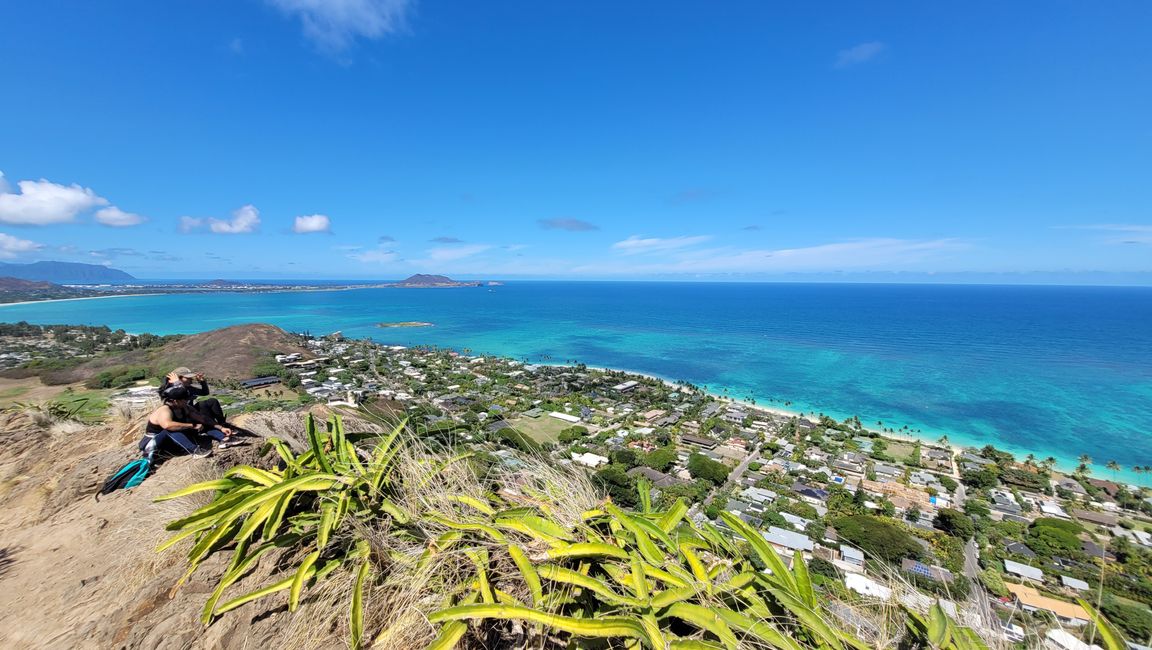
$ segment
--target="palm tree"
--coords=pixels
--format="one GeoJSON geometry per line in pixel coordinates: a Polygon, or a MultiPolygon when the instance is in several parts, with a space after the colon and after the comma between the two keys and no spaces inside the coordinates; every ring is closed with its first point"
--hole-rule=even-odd
{"type": "Polygon", "coordinates": [[[1025,459],[1025,466],[1034,468],[1036,465],[1036,456],[1030,452],[1025,459]]]}
{"type": "Polygon", "coordinates": [[[1091,465],[1093,461],[1091,457],[1087,454],[1081,454],[1079,458],[1079,463],[1082,465],[1091,465]]]}
{"type": "Polygon", "coordinates": [[[1046,467],[1046,469],[1050,471],[1055,465],[1057,461],[1054,456],[1050,456],[1044,459],[1043,463],[1046,467]]]}
{"type": "Polygon", "coordinates": [[[1109,470],[1113,471],[1114,477],[1114,481],[1117,480],[1117,473],[1121,468],[1118,462],[1114,460],[1109,460],[1106,466],[1109,470]]]}
{"type": "Polygon", "coordinates": [[[947,435],[942,435],[938,440],[939,444],[943,446],[947,447],[949,442],[949,439],[947,435]]]}

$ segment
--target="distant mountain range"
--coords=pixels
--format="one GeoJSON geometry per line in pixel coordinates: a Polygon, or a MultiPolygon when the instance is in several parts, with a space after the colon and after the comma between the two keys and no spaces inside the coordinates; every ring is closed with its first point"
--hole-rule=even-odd
{"type": "Polygon", "coordinates": [[[29,264],[16,264],[0,262],[0,276],[33,281],[43,281],[61,284],[87,284],[120,283],[136,281],[135,277],[123,271],[100,265],[52,261],[42,261],[29,264]]]}

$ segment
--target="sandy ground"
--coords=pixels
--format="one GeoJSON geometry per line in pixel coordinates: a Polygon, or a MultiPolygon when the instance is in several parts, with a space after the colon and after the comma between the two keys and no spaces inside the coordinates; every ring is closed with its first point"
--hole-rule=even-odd
{"type": "Polygon", "coordinates": [[[20,379],[0,378],[0,396],[11,394],[11,397],[0,397],[0,408],[5,408],[16,402],[40,402],[49,400],[64,392],[69,387],[65,385],[49,386],[43,385],[38,377],[31,377],[20,379]]]}
{"type": "MultiPolygon", "coordinates": [[[[209,459],[175,458],[165,463],[137,489],[116,492],[97,501],[92,497],[106,476],[136,456],[136,444],[145,414],[136,412],[96,427],[60,423],[43,426],[26,413],[0,413],[0,554],[0,646],[6,649],[59,648],[209,648],[344,647],[343,641],[322,630],[316,639],[316,630],[300,625],[309,615],[288,617],[276,599],[248,604],[206,627],[198,623],[199,612],[228,558],[213,559],[176,592],[169,594],[183,571],[181,548],[158,555],[154,547],[167,537],[163,524],[198,507],[196,497],[155,505],[151,499],[193,482],[217,477],[229,466],[243,462],[261,464],[257,454],[263,442],[255,437],[249,445],[217,452],[209,459]]],[[[259,436],[277,435],[290,441],[300,440],[304,433],[303,413],[256,413],[235,418],[239,424],[259,436]]],[[[246,581],[261,578],[260,568],[246,581]]]]}

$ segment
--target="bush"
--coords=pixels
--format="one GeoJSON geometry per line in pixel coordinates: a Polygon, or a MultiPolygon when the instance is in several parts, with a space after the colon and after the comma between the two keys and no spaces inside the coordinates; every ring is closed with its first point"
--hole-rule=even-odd
{"type": "Polygon", "coordinates": [[[867,515],[855,515],[836,520],[833,524],[840,537],[850,542],[872,556],[894,563],[904,558],[919,559],[922,555],[922,549],[913,536],[898,526],[882,519],[867,515]]]}
{"type": "Polygon", "coordinates": [[[1101,610],[1109,620],[1121,628],[1133,639],[1143,640],[1152,638],[1152,612],[1146,607],[1123,603],[1112,597],[1107,597],[1101,605],[1101,610]]]}
{"type": "Polygon", "coordinates": [[[588,434],[588,429],[585,427],[577,425],[577,426],[568,427],[560,432],[558,436],[558,441],[562,443],[570,443],[581,439],[588,434]]]}
{"type": "Polygon", "coordinates": [[[712,460],[700,454],[693,454],[689,459],[687,469],[693,478],[702,479],[710,482],[715,485],[721,485],[726,481],[730,471],[728,467],[721,463],[712,460]]]}
{"type": "Polygon", "coordinates": [[[945,508],[940,510],[934,520],[934,525],[948,534],[964,540],[971,539],[975,533],[975,527],[971,519],[962,512],[949,508],[945,508]]]}
{"type": "Polygon", "coordinates": [[[665,472],[675,463],[677,456],[674,448],[670,447],[664,447],[650,452],[645,458],[643,462],[647,466],[658,471],[665,472]]]}
{"type": "Polygon", "coordinates": [[[831,562],[817,557],[808,562],[808,568],[811,573],[835,579],[842,579],[841,571],[831,562]]]}
{"type": "Polygon", "coordinates": [[[1056,555],[1077,554],[1081,552],[1081,543],[1077,535],[1083,529],[1073,522],[1050,518],[1039,518],[1032,523],[1027,531],[1026,544],[1037,553],[1046,557],[1050,557],[1056,555]]]}
{"type": "Polygon", "coordinates": [[[593,474],[593,482],[607,492],[614,503],[627,507],[635,507],[638,502],[638,496],[636,488],[636,480],[627,474],[625,469],[619,465],[608,465],[593,474]]]}
{"type": "Polygon", "coordinates": [[[939,475],[938,479],[940,483],[947,491],[951,492],[955,491],[959,484],[952,477],[945,475],[939,475]]]}
{"type": "Polygon", "coordinates": [[[984,489],[994,487],[998,484],[998,473],[993,467],[986,467],[979,470],[971,470],[963,473],[961,477],[962,482],[967,486],[979,489],[984,489]]]}
{"type": "Polygon", "coordinates": [[[529,436],[521,432],[510,427],[499,430],[496,435],[497,439],[507,445],[526,453],[538,453],[541,449],[541,445],[529,436]]]}

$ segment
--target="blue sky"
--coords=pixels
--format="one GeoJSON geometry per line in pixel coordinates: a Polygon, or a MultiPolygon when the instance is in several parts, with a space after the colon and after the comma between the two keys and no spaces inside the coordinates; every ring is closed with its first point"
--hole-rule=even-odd
{"type": "Polygon", "coordinates": [[[211,0],[48,3],[12,0],[0,19],[0,172],[0,261],[53,259],[110,264],[144,278],[398,278],[418,271],[498,278],[810,279],[835,278],[958,280],[983,277],[1152,283],[1152,4],[1141,0],[1106,2],[538,2],[461,3],[430,0],[211,0]]]}

